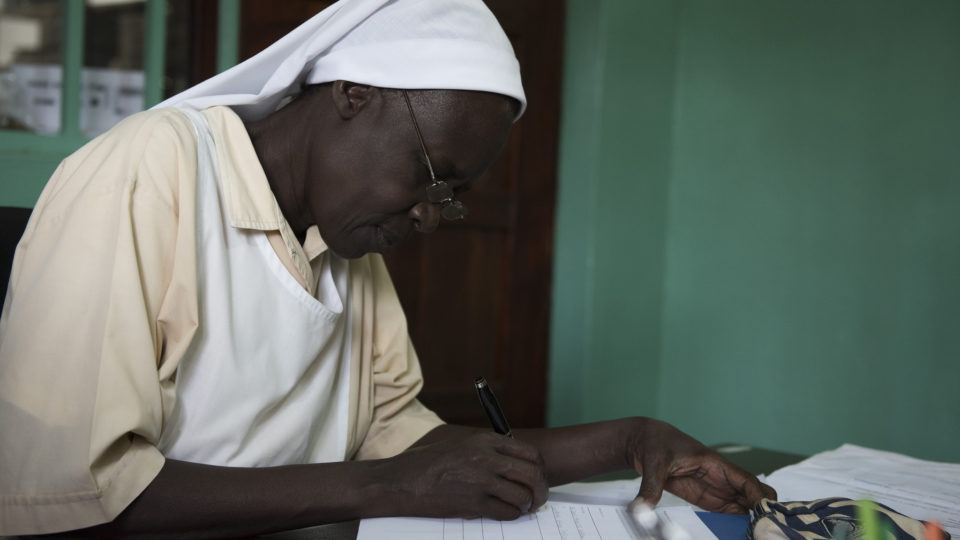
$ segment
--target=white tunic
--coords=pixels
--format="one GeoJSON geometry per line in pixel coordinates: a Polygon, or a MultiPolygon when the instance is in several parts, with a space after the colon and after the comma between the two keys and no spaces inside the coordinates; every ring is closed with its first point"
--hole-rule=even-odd
{"type": "Polygon", "coordinates": [[[199,330],[177,372],[177,396],[173,413],[163,427],[159,448],[167,457],[200,463],[230,466],[259,466],[340,461],[346,458],[348,415],[350,339],[348,262],[328,251],[320,257],[316,298],[310,296],[281,263],[263,232],[232,227],[229,223],[223,184],[231,179],[219,177],[215,145],[203,114],[182,108],[195,127],[198,141],[198,246],[199,330]]]}

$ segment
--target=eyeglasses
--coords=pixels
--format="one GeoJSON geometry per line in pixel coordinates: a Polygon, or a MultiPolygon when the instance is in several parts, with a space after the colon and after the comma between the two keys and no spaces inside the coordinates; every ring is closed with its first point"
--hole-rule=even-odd
{"type": "Polygon", "coordinates": [[[468,213],[467,207],[455,198],[452,188],[444,181],[436,178],[429,156],[425,147],[421,132],[407,92],[402,90],[403,95],[418,138],[419,143],[430,175],[430,183],[426,189],[428,199],[430,203],[437,204],[441,206],[440,215],[448,220],[459,220],[465,218],[468,213]]]}

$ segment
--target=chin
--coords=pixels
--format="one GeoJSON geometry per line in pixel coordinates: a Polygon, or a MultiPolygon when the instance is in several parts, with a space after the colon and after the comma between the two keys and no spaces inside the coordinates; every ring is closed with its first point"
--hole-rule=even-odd
{"type": "Polygon", "coordinates": [[[393,243],[385,242],[375,230],[370,234],[365,235],[358,241],[351,241],[334,244],[332,243],[328,244],[328,248],[335,254],[340,257],[346,259],[358,259],[370,253],[384,253],[392,250],[397,245],[393,243]]]}
{"type": "Polygon", "coordinates": [[[399,246],[399,244],[395,244],[390,246],[380,247],[377,249],[372,251],[383,254],[391,253],[397,250],[399,246]]]}
{"type": "Polygon", "coordinates": [[[328,248],[336,255],[344,259],[358,259],[369,253],[375,251],[371,249],[365,250],[361,248],[354,247],[346,248],[339,248],[331,246],[328,248]]]}
{"type": "Polygon", "coordinates": [[[381,225],[360,228],[341,240],[328,242],[328,248],[339,257],[347,259],[357,259],[369,253],[388,253],[397,249],[409,235],[409,231],[399,232],[392,228],[386,228],[381,225]]]}

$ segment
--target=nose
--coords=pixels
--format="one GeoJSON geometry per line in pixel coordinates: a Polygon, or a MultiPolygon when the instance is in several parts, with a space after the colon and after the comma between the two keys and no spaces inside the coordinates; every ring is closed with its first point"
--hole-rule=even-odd
{"type": "Polygon", "coordinates": [[[415,230],[422,233],[432,233],[438,226],[440,215],[439,209],[434,204],[427,202],[422,202],[413,206],[408,212],[408,216],[414,223],[415,230]]]}

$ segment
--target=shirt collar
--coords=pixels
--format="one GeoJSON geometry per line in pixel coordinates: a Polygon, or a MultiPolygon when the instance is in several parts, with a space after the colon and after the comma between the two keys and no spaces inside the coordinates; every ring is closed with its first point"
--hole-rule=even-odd
{"type": "MultiPolygon", "coordinates": [[[[293,234],[276,200],[243,122],[228,106],[214,106],[203,111],[216,143],[219,170],[227,203],[229,220],[232,227],[267,231],[276,230],[287,236],[293,234]]],[[[327,246],[321,237],[315,224],[308,229],[303,247],[308,260],[313,260],[327,250],[327,246]]]]}
{"type": "Polygon", "coordinates": [[[313,224],[307,231],[303,247],[308,260],[313,260],[326,251],[328,247],[320,235],[318,227],[313,224]]]}

